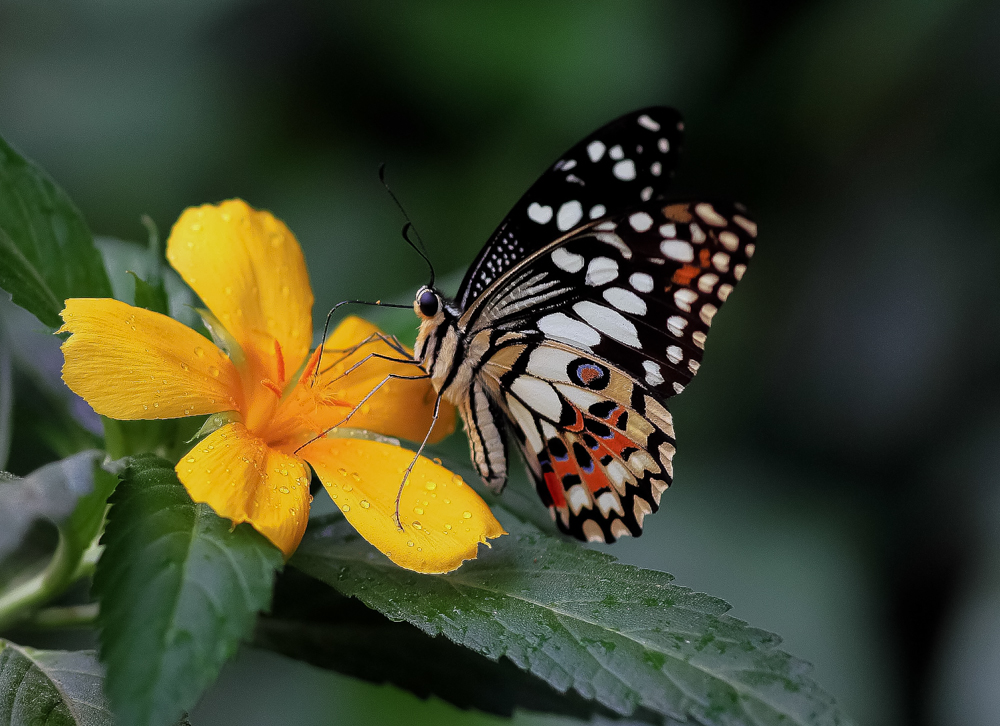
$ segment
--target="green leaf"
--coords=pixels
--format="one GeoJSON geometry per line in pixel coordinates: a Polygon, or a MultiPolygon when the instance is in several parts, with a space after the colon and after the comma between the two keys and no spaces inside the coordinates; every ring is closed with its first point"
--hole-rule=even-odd
{"type": "Polygon", "coordinates": [[[100,600],[101,658],[108,670],[106,688],[120,726],[173,724],[194,704],[244,638],[250,634],[257,613],[269,606],[274,574],[283,564],[281,552],[246,524],[235,527],[205,505],[193,503],[168,462],[149,454],[131,459],[113,496],[103,541],[105,549],[96,569],[93,590],[100,600]]]}
{"type": "MultiPolygon", "coordinates": [[[[102,477],[103,486],[95,490],[95,464],[104,456],[103,452],[88,450],[44,466],[22,479],[16,478],[0,481],[0,559],[15,549],[34,521],[41,519],[47,519],[58,525],[70,518],[81,499],[87,499],[90,511],[99,506],[103,515],[103,500],[109,492],[106,479],[102,477]],[[96,505],[92,499],[101,500],[96,505]]],[[[81,530],[87,527],[89,520],[81,514],[78,519],[78,526],[81,530]]]]}
{"type": "Polygon", "coordinates": [[[0,723],[4,726],[25,726],[37,724],[47,726],[112,726],[112,717],[102,689],[103,673],[94,651],[47,651],[25,647],[0,639],[0,723]]]}
{"type": "Polygon", "coordinates": [[[447,575],[427,576],[400,569],[362,540],[343,519],[320,521],[308,531],[291,564],[395,620],[409,622],[430,635],[442,635],[493,660],[503,656],[563,692],[571,689],[625,717],[641,709],[679,720],[691,719],[702,724],[804,724],[829,726],[851,723],[831,698],[807,674],[811,666],[777,649],[780,638],[726,615],[729,606],[720,600],[673,584],[670,574],[619,564],[612,557],[541,533],[533,527],[498,511],[510,536],[498,539],[480,558],[447,575]]]}
{"type": "Polygon", "coordinates": [[[134,297],[136,306],[140,307],[169,316],[169,306],[168,297],[162,280],[153,278],[151,282],[144,280],[137,274],[130,271],[135,283],[135,292],[134,297]]]}
{"type": "MultiPolygon", "coordinates": [[[[353,598],[345,597],[330,587],[289,567],[278,579],[270,616],[258,619],[253,644],[311,664],[374,683],[390,683],[424,698],[434,696],[463,709],[473,708],[501,716],[512,716],[517,709],[556,714],[591,721],[597,715],[613,719],[617,714],[573,692],[561,694],[544,681],[525,672],[506,659],[492,661],[445,638],[435,638],[407,623],[393,622],[353,598]]],[[[646,722],[659,723],[661,718],[646,711],[646,722]]]]}
{"type": "Polygon", "coordinates": [[[0,286],[12,294],[14,302],[28,310],[50,327],[58,327],[61,322],[58,314],[66,297],[110,297],[111,289],[101,258],[81,214],[68,197],[45,172],[16,153],[4,140],[0,139],[0,268],[0,286]]]}

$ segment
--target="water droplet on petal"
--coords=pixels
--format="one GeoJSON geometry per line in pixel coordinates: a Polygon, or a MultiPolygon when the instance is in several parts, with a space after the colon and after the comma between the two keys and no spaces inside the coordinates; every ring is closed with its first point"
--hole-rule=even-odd
{"type": "Polygon", "coordinates": [[[283,494],[288,494],[290,491],[288,487],[283,486],[279,488],[279,491],[283,494]]]}
{"type": "Polygon", "coordinates": [[[463,514],[463,518],[468,519],[472,518],[472,513],[469,511],[464,511],[463,514]]]}
{"type": "Polygon", "coordinates": [[[357,472],[353,472],[352,471],[351,476],[355,481],[359,482],[361,481],[361,477],[359,473],[357,472]]]}
{"type": "Polygon", "coordinates": [[[341,506],[342,511],[346,513],[350,511],[350,506],[346,504],[345,504],[341,506]]]}
{"type": "Polygon", "coordinates": [[[456,485],[456,486],[460,486],[464,485],[464,481],[461,476],[455,474],[452,478],[452,483],[456,485]]]}
{"type": "Polygon", "coordinates": [[[427,481],[425,485],[426,489],[431,491],[435,489],[436,489],[437,484],[435,482],[431,481],[427,481]]]}
{"type": "Polygon", "coordinates": [[[209,366],[209,372],[211,376],[215,377],[219,377],[220,373],[220,371],[217,367],[213,366],[209,366]]]}
{"type": "Polygon", "coordinates": [[[362,508],[367,509],[371,506],[369,501],[367,500],[361,500],[360,505],[362,508]]]}
{"type": "Polygon", "coordinates": [[[412,547],[414,546],[414,542],[412,541],[407,541],[407,545],[410,547],[412,547]]]}
{"type": "Polygon", "coordinates": [[[452,525],[447,523],[444,525],[446,530],[450,530],[452,529],[452,525]]]}
{"type": "Polygon", "coordinates": [[[205,351],[202,347],[198,346],[197,345],[194,349],[194,353],[199,357],[204,357],[205,355],[205,351]]]}
{"type": "Polygon", "coordinates": [[[419,515],[420,515],[424,514],[424,510],[420,507],[414,507],[414,512],[419,515]]]}
{"type": "Polygon", "coordinates": [[[343,476],[347,476],[348,472],[346,468],[342,467],[338,469],[338,473],[343,476]]]}
{"type": "Polygon", "coordinates": [[[422,525],[417,521],[412,522],[412,528],[419,530],[422,529],[422,525]]]}

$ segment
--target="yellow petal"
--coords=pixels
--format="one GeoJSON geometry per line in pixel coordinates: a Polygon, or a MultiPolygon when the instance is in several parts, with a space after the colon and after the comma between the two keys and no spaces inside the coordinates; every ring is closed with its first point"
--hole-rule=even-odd
{"type": "MultiPolygon", "coordinates": [[[[325,346],[320,384],[327,380],[338,398],[354,406],[388,375],[421,376],[424,372],[417,365],[370,358],[344,377],[334,381],[352,366],[375,353],[398,359],[404,358],[384,342],[377,340],[366,344],[349,354],[345,353],[380,332],[378,327],[360,318],[352,316],[345,319],[330,335],[325,346]]],[[[437,393],[428,378],[418,380],[389,380],[344,426],[363,429],[418,442],[422,441],[430,426],[437,393]]],[[[456,420],[455,407],[442,400],[438,419],[429,442],[436,443],[454,431],[456,420]]],[[[344,411],[331,411],[332,425],[343,418],[344,411]]],[[[412,351],[406,348],[408,358],[412,358],[412,351]]]]}
{"type": "Polygon", "coordinates": [[[255,210],[241,200],[230,201],[185,210],[173,228],[167,244],[167,259],[243,348],[248,357],[265,365],[263,375],[281,387],[304,361],[311,344],[312,329],[311,314],[313,297],[302,252],[294,236],[284,224],[268,212],[255,210]],[[282,368],[274,342],[279,343],[285,377],[279,376],[282,368]]]}
{"type": "Polygon", "coordinates": [[[218,514],[238,524],[246,521],[283,551],[286,557],[290,556],[299,544],[307,524],[310,500],[309,488],[310,476],[302,460],[269,447],[260,439],[250,434],[242,423],[231,423],[215,431],[195,446],[176,466],[176,473],[194,501],[208,504],[218,514]]]}
{"type": "Polygon", "coordinates": [[[193,330],[166,316],[108,298],[90,299],[68,299],[61,315],[65,323],[59,331],[73,333],[62,346],[64,358],[63,378],[69,388],[82,397],[100,414],[117,419],[161,419],[213,413],[238,409],[240,390],[238,373],[228,357],[211,342],[193,330]]]}
{"type": "Polygon", "coordinates": [[[302,451],[303,457],[311,464],[332,498],[358,533],[401,567],[423,573],[443,573],[456,569],[466,560],[476,558],[479,544],[505,533],[486,504],[470,486],[448,470],[423,457],[418,460],[404,487],[400,503],[401,531],[395,521],[395,500],[403,475],[413,458],[413,453],[402,448],[367,440],[341,438],[319,440],[302,451]]]}

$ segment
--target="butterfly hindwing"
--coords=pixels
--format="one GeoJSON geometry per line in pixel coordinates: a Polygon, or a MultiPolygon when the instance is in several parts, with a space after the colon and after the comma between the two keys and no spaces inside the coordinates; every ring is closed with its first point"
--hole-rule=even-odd
{"type": "Polygon", "coordinates": [[[648,387],[607,363],[560,342],[526,343],[522,340],[488,358],[482,369],[482,379],[505,408],[537,490],[561,530],[584,540],[612,542],[623,536],[639,536],[645,516],[657,510],[661,494],[671,484],[674,447],[672,420],[665,406],[648,387]]]}
{"type": "Polygon", "coordinates": [[[456,301],[463,310],[517,262],[564,234],[608,213],[659,198],[665,189],[676,165],[682,140],[683,124],[678,111],[665,107],[649,107],[621,117],[593,133],[563,154],[532,186],[515,205],[493,234],[469,269],[460,288],[456,301]]]}

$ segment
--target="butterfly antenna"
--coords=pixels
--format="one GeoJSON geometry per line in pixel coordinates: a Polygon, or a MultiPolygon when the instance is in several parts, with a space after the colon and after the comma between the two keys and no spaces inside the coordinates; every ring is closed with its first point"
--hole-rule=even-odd
{"type": "Polygon", "coordinates": [[[380,164],[378,173],[380,181],[406,220],[406,224],[402,227],[402,235],[405,241],[422,257],[429,267],[430,277],[429,287],[433,287],[435,279],[435,272],[426,250],[426,247],[415,226],[398,198],[389,186],[385,179],[385,163],[380,164]],[[410,238],[409,234],[412,229],[416,242],[410,238]]]}

